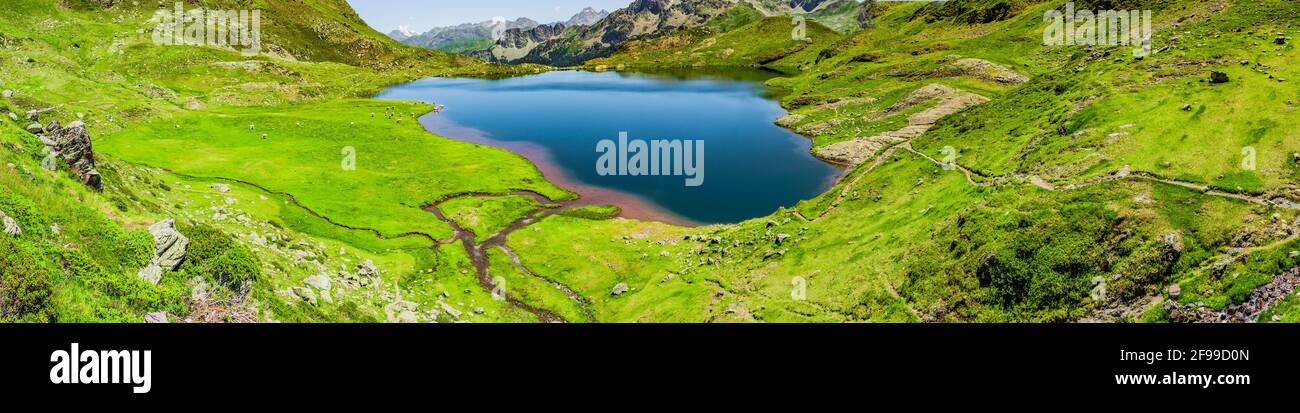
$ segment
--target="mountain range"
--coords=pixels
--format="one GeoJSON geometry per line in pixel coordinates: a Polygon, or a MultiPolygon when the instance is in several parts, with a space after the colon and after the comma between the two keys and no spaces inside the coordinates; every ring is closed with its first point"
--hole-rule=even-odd
{"type": "MultiPolygon", "coordinates": [[[[404,26],[388,33],[389,37],[405,44],[430,49],[455,53],[461,53],[492,48],[505,32],[512,29],[529,30],[537,27],[542,24],[525,16],[514,20],[496,19],[475,23],[467,23],[453,26],[437,27],[423,33],[414,33],[404,26]]],[[[569,27],[588,25],[596,22],[608,15],[608,11],[586,7],[566,21],[553,24],[569,27]]]]}
{"type": "Polygon", "coordinates": [[[509,30],[489,49],[475,52],[470,55],[486,60],[504,63],[533,63],[557,66],[575,66],[593,58],[608,57],[629,40],[656,38],[682,29],[700,27],[721,16],[776,16],[805,15],[810,19],[844,33],[854,32],[861,28],[859,17],[863,4],[855,0],[817,0],[795,1],[759,0],[635,0],[628,6],[618,10],[591,24],[578,27],[559,24],[509,30]]]}

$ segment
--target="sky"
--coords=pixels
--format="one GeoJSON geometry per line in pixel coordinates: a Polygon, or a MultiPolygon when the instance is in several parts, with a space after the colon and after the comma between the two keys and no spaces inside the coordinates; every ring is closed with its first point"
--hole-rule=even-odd
{"type": "Polygon", "coordinates": [[[604,9],[610,11],[627,6],[633,0],[347,0],[366,22],[378,31],[386,33],[404,26],[417,33],[421,33],[435,27],[448,26],[466,23],[486,21],[498,17],[513,19],[525,17],[544,23],[566,20],[585,7],[592,7],[597,10],[604,9]]]}

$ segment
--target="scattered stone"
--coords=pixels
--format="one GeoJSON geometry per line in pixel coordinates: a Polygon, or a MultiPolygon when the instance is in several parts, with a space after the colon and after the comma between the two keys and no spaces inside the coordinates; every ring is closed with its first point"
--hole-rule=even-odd
{"type": "Polygon", "coordinates": [[[152,312],[148,313],[144,316],[144,322],[152,324],[165,324],[169,322],[166,312],[152,312]]]}
{"type": "Polygon", "coordinates": [[[1173,285],[1169,287],[1168,292],[1170,298],[1175,300],[1179,298],[1181,294],[1181,286],[1177,285],[1173,285]]]}
{"type": "Polygon", "coordinates": [[[1193,105],[1189,103],[1187,104],[1185,104],[1182,108],[1183,111],[1192,111],[1193,107],[1193,105]]]}
{"type": "Polygon", "coordinates": [[[17,114],[13,112],[9,112],[8,115],[12,122],[13,121],[17,122],[19,119],[17,114]]]}
{"type": "Polygon", "coordinates": [[[782,245],[785,241],[791,237],[791,235],[787,234],[778,234],[776,237],[775,241],[776,245],[782,245]]]}
{"type": "Polygon", "coordinates": [[[370,278],[376,277],[380,275],[380,272],[371,259],[366,259],[365,261],[357,265],[357,271],[358,275],[363,277],[370,278]]]}
{"type": "Polygon", "coordinates": [[[1277,45],[1285,45],[1287,41],[1287,38],[1283,35],[1279,35],[1274,39],[1274,43],[1277,45]]]}
{"type": "Polygon", "coordinates": [[[3,95],[4,98],[10,98],[15,94],[10,90],[4,90],[0,95],[3,95]]]}
{"type": "Polygon", "coordinates": [[[313,305],[317,305],[317,297],[315,293],[310,289],[303,287],[292,287],[290,290],[294,296],[313,305]]]}
{"type": "Polygon", "coordinates": [[[40,134],[44,132],[45,128],[41,124],[37,123],[31,123],[24,129],[28,132],[32,134],[40,134]]]}
{"type": "Polygon", "coordinates": [[[1271,319],[1272,322],[1281,322],[1282,320],[1282,318],[1278,315],[1273,315],[1271,319]]]}
{"type": "Polygon", "coordinates": [[[323,274],[319,274],[308,278],[304,280],[304,283],[312,287],[322,291],[326,291],[330,290],[331,284],[330,278],[323,274]]]}
{"type": "Polygon", "coordinates": [[[463,313],[444,301],[440,301],[439,304],[440,308],[454,319],[459,320],[462,316],[463,313]]]}
{"type": "Polygon", "coordinates": [[[630,287],[625,283],[618,283],[612,290],[610,295],[619,296],[626,293],[630,291],[630,287]]]}
{"type": "Polygon", "coordinates": [[[1209,79],[1209,83],[1216,84],[1229,83],[1230,79],[1229,75],[1223,72],[1215,71],[1211,71],[1209,79]]]}
{"type": "Polygon", "coordinates": [[[227,193],[231,190],[230,189],[229,185],[225,184],[223,184],[217,183],[219,184],[214,184],[210,185],[211,190],[212,189],[216,189],[218,192],[223,193],[227,193]]]}

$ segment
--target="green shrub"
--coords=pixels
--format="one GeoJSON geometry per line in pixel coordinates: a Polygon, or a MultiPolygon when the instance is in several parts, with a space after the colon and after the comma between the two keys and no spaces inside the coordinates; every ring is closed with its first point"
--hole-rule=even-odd
{"type": "Polygon", "coordinates": [[[43,263],[38,254],[7,236],[0,236],[0,321],[9,322],[50,322],[57,316],[51,302],[52,290],[50,282],[49,267],[43,263]]]}
{"type": "Polygon", "coordinates": [[[259,260],[249,249],[218,229],[203,224],[180,224],[178,230],[189,238],[190,242],[185,260],[180,269],[188,274],[203,276],[219,284],[233,288],[238,286],[245,281],[255,281],[260,274],[262,266],[259,260]]]}

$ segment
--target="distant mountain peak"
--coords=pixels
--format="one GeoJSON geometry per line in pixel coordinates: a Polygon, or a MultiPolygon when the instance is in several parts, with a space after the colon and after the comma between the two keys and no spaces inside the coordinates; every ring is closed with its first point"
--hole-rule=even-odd
{"type": "Polygon", "coordinates": [[[401,41],[418,35],[419,34],[414,32],[406,25],[400,25],[397,29],[392,31],[388,33],[388,36],[396,40],[401,41]]]}
{"type": "Polygon", "coordinates": [[[570,18],[564,25],[568,27],[577,26],[585,26],[593,24],[604,18],[611,13],[606,10],[597,11],[591,7],[586,7],[570,18]]]}

